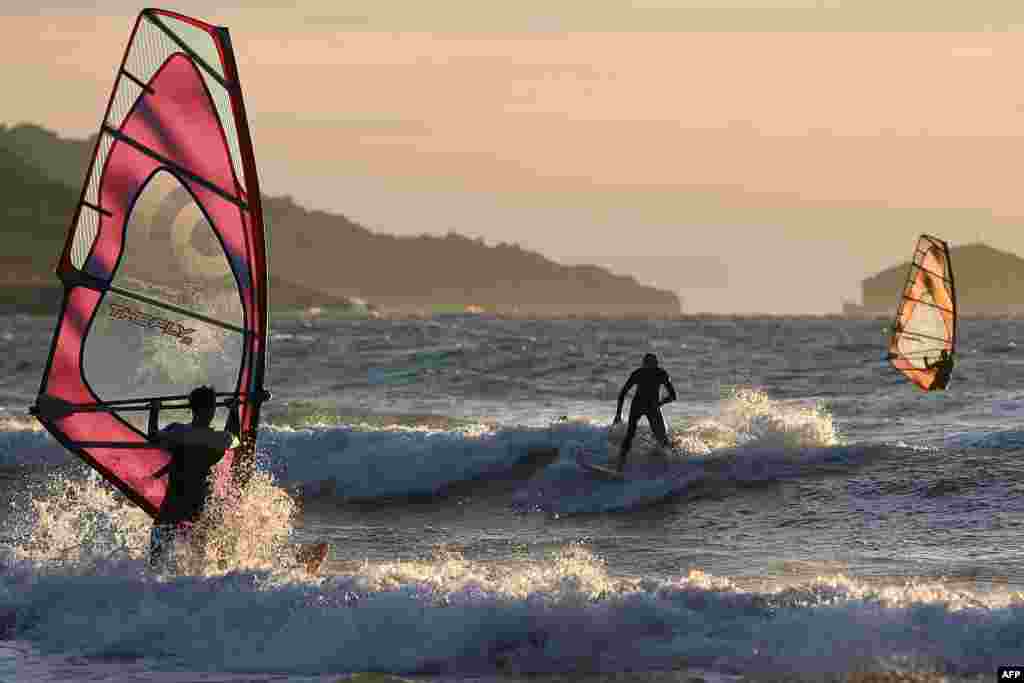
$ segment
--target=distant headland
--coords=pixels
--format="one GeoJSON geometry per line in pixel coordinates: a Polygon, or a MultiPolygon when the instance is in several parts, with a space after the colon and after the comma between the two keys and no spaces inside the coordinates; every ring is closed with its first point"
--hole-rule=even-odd
{"type": "MultiPolygon", "coordinates": [[[[490,245],[452,232],[445,236],[400,237],[372,232],[341,215],[303,209],[288,197],[265,197],[263,201],[271,269],[270,303],[276,311],[348,312],[378,315],[429,315],[439,313],[490,313],[531,317],[578,316],[614,316],[675,317],[681,314],[681,302],[675,293],[640,284],[637,280],[590,265],[564,266],[514,244],[490,245]]],[[[59,306],[60,292],[53,270],[63,243],[95,140],[66,140],[37,125],[23,124],[0,127],[0,213],[6,216],[7,243],[0,257],[0,308],[45,313],[59,306]]]]}
{"type": "MultiPolygon", "coordinates": [[[[955,280],[958,307],[960,315],[983,317],[1018,316],[1024,314],[1024,260],[1013,254],[995,249],[985,244],[977,243],[950,248],[950,258],[955,280]]],[[[862,282],[862,303],[844,302],[843,313],[849,316],[892,316],[895,312],[900,294],[905,283],[910,265],[908,261],[865,278],[862,282]]]]}

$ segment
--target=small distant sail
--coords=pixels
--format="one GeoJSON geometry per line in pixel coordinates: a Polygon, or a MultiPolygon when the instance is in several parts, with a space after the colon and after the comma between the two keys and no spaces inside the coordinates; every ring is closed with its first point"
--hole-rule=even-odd
{"type": "Polygon", "coordinates": [[[144,414],[153,403],[182,418],[188,392],[199,385],[213,386],[222,400],[239,399],[243,446],[227,453],[217,471],[220,483],[231,472],[243,480],[253,452],[263,388],[267,324],[267,277],[263,222],[255,162],[234,55],[227,30],[167,10],[145,9],[138,16],[115,82],[57,272],[64,285],[64,297],[34,414],[63,445],[91,465],[139,506],[155,517],[164,498],[168,478],[152,478],[171,456],[147,440],[144,414]]]}
{"type": "Polygon", "coordinates": [[[951,373],[956,346],[957,310],[954,280],[947,243],[937,238],[923,234],[918,241],[898,309],[889,344],[888,358],[894,367],[925,391],[944,389],[951,373]]]}

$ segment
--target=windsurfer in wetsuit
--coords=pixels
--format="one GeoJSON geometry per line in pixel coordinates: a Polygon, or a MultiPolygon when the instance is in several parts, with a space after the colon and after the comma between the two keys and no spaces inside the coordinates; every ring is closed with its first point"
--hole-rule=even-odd
{"type": "Polygon", "coordinates": [[[231,405],[225,431],[214,430],[210,427],[216,411],[216,394],[212,388],[203,386],[193,390],[188,398],[193,415],[191,425],[174,423],[157,432],[157,409],[150,410],[149,437],[171,453],[171,461],[151,476],[155,478],[169,476],[166,495],[153,525],[150,544],[150,565],[155,568],[162,564],[172,544],[178,542],[189,542],[198,558],[202,557],[205,538],[196,525],[202,515],[212,487],[212,470],[224,455],[226,449],[237,447],[240,424],[237,401],[231,405]]]}
{"type": "Polygon", "coordinates": [[[676,400],[677,395],[666,371],[658,366],[658,359],[652,352],[644,355],[642,367],[632,372],[619,395],[614,423],[621,423],[621,413],[626,394],[635,385],[637,390],[631,402],[627,433],[621,447],[617,468],[620,472],[624,469],[625,463],[640,417],[646,417],[654,435],[663,446],[669,445],[666,429],[660,406],[676,400]],[[659,397],[662,384],[668,388],[668,397],[663,400],[659,397]]]}
{"type": "Polygon", "coordinates": [[[953,358],[946,349],[941,349],[939,358],[933,363],[929,363],[928,358],[924,357],[926,369],[933,369],[937,371],[934,379],[928,390],[944,390],[948,384],[954,364],[953,358]]]}

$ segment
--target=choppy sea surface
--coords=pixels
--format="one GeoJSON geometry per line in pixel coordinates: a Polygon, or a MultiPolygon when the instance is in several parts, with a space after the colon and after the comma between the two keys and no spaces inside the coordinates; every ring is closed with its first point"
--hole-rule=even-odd
{"type": "Polygon", "coordinates": [[[159,681],[384,680],[365,672],[445,681],[498,680],[579,675],[597,680],[833,680],[875,672],[897,680],[992,680],[997,666],[1024,663],[1024,321],[962,321],[958,361],[948,392],[924,395],[883,363],[885,322],[818,319],[717,319],[666,321],[512,321],[469,316],[417,321],[296,321],[274,325],[266,384],[274,392],[258,442],[262,474],[229,521],[237,553],[217,565],[178,574],[152,574],[143,567],[149,518],[126,503],[28,418],[53,330],[50,318],[0,317],[0,681],[159,681]],[[580,450],[604,460],[619,387],[647,350],[656,352],[680,395],[666,410],[675,447],[667,457],[648,452],[649,435],[642,426],[624,484],[594,479],[575,464],[580,450]],[[333,549],[320,577],[308,577],[283,560],[287,544],[321,539],[333,549]]]}

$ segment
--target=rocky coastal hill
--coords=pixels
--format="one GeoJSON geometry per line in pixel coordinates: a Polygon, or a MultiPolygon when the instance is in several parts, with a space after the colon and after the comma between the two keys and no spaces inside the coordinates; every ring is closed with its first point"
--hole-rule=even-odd
{"type": "MultiPolygon", "coordinates": [[[[319,294],[325,307],[359,298],[372,303],[375,308],[401,314],[428,314],[436,312],[479,311],[530,316],[597,315],[677,316],[682,312],[679,299],[675,293],[642,285],[633,278],[588,265],[565,266],[514,244],[489,245],[451,232],[445,236],[399,237],[370,231],[341,215],[307,210],[287,197],[264,197],[272,276],[271,300],[275,306],[309,306],[319,294]]],[[[9,247],[0,258],[0,280],[7,288],[0,301],[38,304],[39,294],[29,295],[28,288],[39,290],[40,283],[56,284],[51,272],[63,241],[93,145],[93,140],[68,140],[36,125],[0,126],[0,215],[4,215],[9,247]]]]}
{"type": "MultiPolygon", "coordinates": [[[[954,275],[959,313],[968,316],[1000,316],[1024,314],[1024,260],[1013,254],[998,250],[982,243],[950,247],[950,260],[954,275]]],[[[905,283],[910,265],[908,260],[862,280],[862,304],[844,304],[844,313],[851,315],[891,315],[895,313],[899,297],[905,283]]]]}

